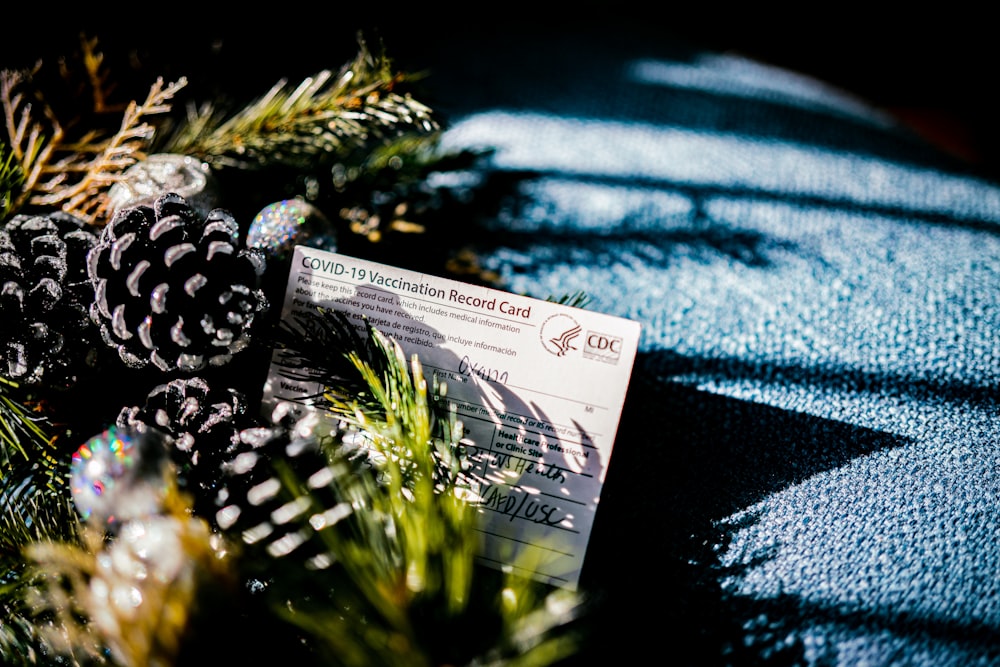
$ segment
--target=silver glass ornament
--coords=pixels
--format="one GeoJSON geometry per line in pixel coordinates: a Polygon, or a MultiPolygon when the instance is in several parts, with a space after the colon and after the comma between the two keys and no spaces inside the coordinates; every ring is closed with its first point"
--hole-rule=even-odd
{"type": "Polygon", "coordinates": [[[123,171],[121,180],[112,185],[108,194],[111,215],[123,208],[141,205],[151,205],[160,195],[171,192],[181,195],[203,217],[218,205],[218,188],[209,166],[193,157],[175,154],[152,154],[123,171]]]}
{"type": "Polygon", "coordinates": [[[288,258],[296,245],[308,245],[312,247],[335,252],[337,244],[336,233],[329,221],[318,208],[302,199],[295,198],[275,202],[263,208],[255,217],[249,227],[246,238],[246,246],[263,250],[268,256],[280,260],[288,258]]]}
{"type": "Polygon", "coordinates": [[[168,474],[171,466],[165,436],[152,429],[124,429],[113,426],[91,438],[77,449],[72,456],[70,467],[70,488],[77,511],[86,520],[112,527],[129,520],[159,513],[168,487],[168,474]]]}

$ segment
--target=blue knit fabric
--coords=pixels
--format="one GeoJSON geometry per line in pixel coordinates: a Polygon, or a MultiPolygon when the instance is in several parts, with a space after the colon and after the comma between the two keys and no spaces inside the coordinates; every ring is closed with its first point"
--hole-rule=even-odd
{"type": "Polygon", "coordinates": [[[641,322],[641,345],[584,568],[582,586],[596,597],[586,664],[656,655],[658,664],[1000,665],[1000,335],[1000,187],[925,145],[873,106],[814,80],[740,57],[657,42],[540,35],[526,40],[458,46],[429,63],[431,98],[448,117],[447,147],[495,147],[490,169],[517,176],[517,189],[483,225],[491,233],[476,247],[484,268],[498,272],[510,290],[542,298],[584,291],[593,309],[641,322]]]}

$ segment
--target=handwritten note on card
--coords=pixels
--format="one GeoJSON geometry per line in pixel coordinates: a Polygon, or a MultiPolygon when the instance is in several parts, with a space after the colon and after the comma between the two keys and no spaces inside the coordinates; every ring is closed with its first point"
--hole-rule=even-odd
{"type": "MultiPolygon", "coordinates": [[[[564,587],[576,589],[608,466],[637,349],[640,324],[622,318],[406,270],[299,245],[295,250],[281,317],[316,304],[345,312],[363,331],[365,318],[383,333],[397,341],[407,355],[417,354],[427,376],[433,374],[447,385],[447,393],[467,431],[473,469],[473,498],[481,513],[482,547],[479,560],[497,567],[531,562],[530,576],[564,587]]],[[[265,406],[283,400],[299,402],[319,388],[283,377],[274,362],[263,393],[265,406]]]]}

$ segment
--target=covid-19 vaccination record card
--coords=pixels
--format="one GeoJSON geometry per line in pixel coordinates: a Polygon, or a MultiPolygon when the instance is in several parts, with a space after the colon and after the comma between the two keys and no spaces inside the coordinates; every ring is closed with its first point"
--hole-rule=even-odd
{"type": "MultiPolygon", "coordinates": [[[[416,354],[426,377],[432,374],[446,386],[446,394],[465,430],[472,482],[470,497],[480,511],[482,544],[478,559],[490,565],[528,568],[526,575],[566,588],[577,589],[586,549],[612,452],[641,331],[638,322],[581,308],[411,271],[299,245],[294,249],[281,318],[318,305],[344,312],[363,334],[366,321],[399,344],[408,358],[416,354]]],[[[264,407],[280,401],[302,402],[322,388],[283,376],[276,352],[264,390],[264,407]]]]}

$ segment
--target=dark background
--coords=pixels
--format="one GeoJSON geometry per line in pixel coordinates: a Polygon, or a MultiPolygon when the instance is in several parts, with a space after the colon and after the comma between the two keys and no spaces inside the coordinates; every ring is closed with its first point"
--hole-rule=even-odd
{"type": "Polygon", "coordinates": [[[896,114],[928,139],[993,176],[1000,175],[1000,134],[996,126],[996,23],[985,8],[973,11],[949,4],[929,9],[882,10],[876,3],[854,7],[840,3],[813,3],[774,10],[755,2],[735,9],[711,5],[701,8],[660,4],[609,12],[617,3],[577,3],[558,5],[517,1],[502,4],[364,5],[286,3],[200,14],[195,4],[93,4],[57,9],[50,5],[18,6],[6,12],[0,50],[1,67],[22,66],[42,57],[52,60],[76,47],[81,32],[98,38],[112,72],[129,66],[149,73],[179,74],[226,91],[236,91],[243,82],[258,95],[278,77],[306,76],[320,68],[337,68],[356,53],[355,34],[361,29],[369,40],[380,37],[401,69],[421,69],[425,54],[446,52],[457,36],[463,45],[448,57],[475,59],[476,35],[517,39],[524,35],[588,29],[596,35],[628,32],[743,54],[825,80],[896,114]]]}

